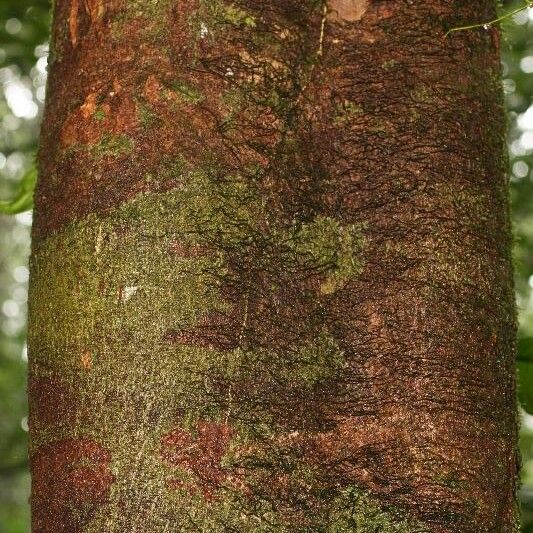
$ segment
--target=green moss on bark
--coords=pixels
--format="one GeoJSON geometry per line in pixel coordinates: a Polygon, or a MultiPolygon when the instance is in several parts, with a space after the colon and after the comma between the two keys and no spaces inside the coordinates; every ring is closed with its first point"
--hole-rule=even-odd
{"type": "MultiPolygon", "coordinates": [[[[237,176],[220,180],[209,168],[174,177],[183,180],[181,188],[165,193],[141,195],[104,217],[92,215],[35,244],[32,265],[32,325],[30,339],[34,378],[58,377],[77,391],[75,400],[64,409],[72,409],[73,419],[64,413],[61,422],[32,433],[32,451],[56,438],[90,437],[111,451],[111,471],[116,478],[109,503],[97,513],[85,530],[127,526],[123,508],[138,508],[152,501],[146,519],[152,530],[160,530],[166,519],[187,529],[191,514],[203,530],[222,531],[226,520],[242,531],[285,531],[283,523],[305,524],[304,518],[279,509],[259,492],[253,505],[244,496],[247,486],[264,487],[268,475],[283,476],[289,457],[297,451],[284,448],[284,438],[300,424],[279,413],[279,399],[311,398],[344,372],[343,352],[328,327],[312,317],[301,317],[305,333],[292,340],[282,338],[265,348],[257,336],[279,334],[257,322],[257,308],[281,297],[283,282],[300,284],[304,294],[330,296],[359,274],[362,239],[360,229],[320,216],[307,224],[276,224],[270,220],[256,180],[237,176]],[[216,493],[216,502],[208,505],[178,488],[169,488],[170,469],[161,456],[161,438],[175,427],[188,429],[198,424],[223,424],[231,429],[238,454],[225,460],[224,479],[208,490],[216,493]],[[261,303],[254,292],[249,270],[235,269],[235,263],[252,265],[259,276],[268,276],[261,303]],[[236,285],[242,289],[242,301],[227,297],[236,285]],[[262,468],[252,467],[256,456],[266,463],[262,468]]],[[[304,489],[307,474],[319,490],[320,484],[306,458],[291,458],[292,491],[304,489]]],[[[205,491],[204,482],[184,469],[181,474],[205,491]]],[[[314,500],[323,513],[332,505],[315,493],[314,500]]],[[[331,524],[325,514],[320,524],[331,524]]]]}
{"type": "Polygon", "coordinates": [[[134,146],[132,140],[125,135],[117,135],[105,132],[101,139],[96,143],[89,146],[88,149],[93,156],[98,159],[99,158],[110,156],[118,156],[132,152],[134,146]]]}

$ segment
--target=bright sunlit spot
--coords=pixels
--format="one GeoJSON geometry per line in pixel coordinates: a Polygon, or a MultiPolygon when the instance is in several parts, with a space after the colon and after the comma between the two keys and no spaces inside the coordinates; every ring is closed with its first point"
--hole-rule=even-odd
{"type": "Polygon", "coordinates": [[[25,226],[30,227],[32,224],[32,212],[28,211],[28,212],[21,213],[16,215],[15,217],[18,222],[25,226]]]}
{"type": "Polygon", "coordinates": [[[14,115],[19,118],[32,119],[36,117],[38,113],[38,106],[33,100],[33,93],[23,83],[17,80],[7,82],[4,86],[4,94],[9,107],[14,115]]]}

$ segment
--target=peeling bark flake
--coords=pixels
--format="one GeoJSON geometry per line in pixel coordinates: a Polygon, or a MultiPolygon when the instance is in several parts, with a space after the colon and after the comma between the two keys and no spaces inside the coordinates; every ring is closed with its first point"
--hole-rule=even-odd
{"type": "Polygon", "coordinates": [[[81,113],[84,118],[87,119],[93,116],[94,112],[96,111],[97,105],[97,93],[90,93],[87,97],[84,103],[80,108],[81,113]]]}
{"type": "Polygon", "coordinates": [[[366,12],[369,4],[369,0],[330,0],[329,3],[330,12],[329,17],[331,20],[344,21],[349,21],[351,22],[360,20],[366,12]]]}
{"type": "Polygon", "coordinates": [[[84,0],[85,8],[86,12],[90,15],[91,23],[94,23],[100,19],[104,14],[105,9],[103,0],[84,0]]]}
{"type": "Polygon", "coordinates": [[[70,13],[69,20],[69,26],[71,41],[72,46],[76,46],[78,38],[78,25],[79,3],[80,0],[72,0],[70,13]]]}
{"type": "MultiPolygon", "coordinates": [[[[82,13],[80,13],[80,6],[81,0],[72,0],[69,19],[69,28],[72,46],[76,46],[79,38],[79,26],[80,22],[79,18],[82,13]]],[[[93,24],[100,20],[104,16],[105,9],[103,0],[83,0],[83,10],[89,16],[91,24],[93,24]]]]}
{"type": "Polygon", "coordinates": [[[92,357],[90,352],[85,352],[81,357],[81,363],[83,368],[87,370],[91,370],[92,368],[92,357]]]}

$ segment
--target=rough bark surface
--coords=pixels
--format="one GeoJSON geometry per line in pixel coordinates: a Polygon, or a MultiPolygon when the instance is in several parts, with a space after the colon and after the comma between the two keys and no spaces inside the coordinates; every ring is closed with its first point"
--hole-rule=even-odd
{"type": "Polygon", "coordinates": [[[48,98],[40,154],[40,179],[36,199],[30,304],[30,415],[33,533],[140,532],[348,532],[509,533],[515,529],[516,431],[514,360],[515,321],[498,42],[495,32],[482,29],[443,37],[449,27],[493,18],[492,1],[322,0],[56,0],[48,98]]]}

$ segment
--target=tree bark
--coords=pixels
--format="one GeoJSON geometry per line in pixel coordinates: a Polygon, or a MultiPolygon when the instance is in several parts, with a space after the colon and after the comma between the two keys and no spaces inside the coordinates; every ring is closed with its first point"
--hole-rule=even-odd
{"type": "Polygon", "coordinates": [[[443,34],[452,27],[494,18],[492,1],[330,0],[234,0],[56,0],[48,97],[42,135],[31,266],[29,381],[33,532],[367,532],[508,533],[516,528],[517,432],[514,372],[515,316],[498,37],[495,29],[443,34]]]}

